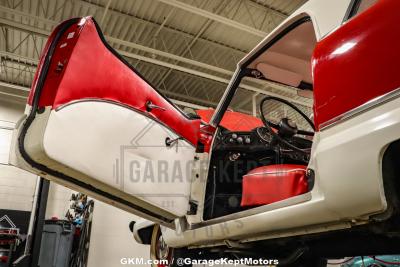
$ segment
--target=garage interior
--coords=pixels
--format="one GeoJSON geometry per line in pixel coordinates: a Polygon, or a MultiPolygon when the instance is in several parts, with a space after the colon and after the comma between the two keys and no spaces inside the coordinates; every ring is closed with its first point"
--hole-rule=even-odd
{"type": "MultiPolygon", "coordinates": [[[[221,98],[238,62],[269,33],[307,0],[284,1],[280,0],[64,0],[0,0],[0,218],[7,216],[26,234],[28,230],[30,215],[36,204],[34,200],[40,183],[38,177],[8,165],[8,154],[10,147],[12,130],[25,109],[25,105],[40,56],[47,39],[54,27],[64,20],[75,17],[93,16],[100,26],[108,43],[133,66],[156,88],[186,112],[192,113],[196,110],[215,108],[221,98]]],[[[148,257],[148,247],[135,242],[128,227],[129,223],[137,217],[99,201],[95,201],[93,213],[89,253],[87,266],[114,266],[123,257],[148,257]]],[[[278,96],[295,104],[305,113],[310,116],[312,112],[312,95],[309,91],[299,90],[275,83],[268,83],[246,80],[241,85],[231,109],[246,114],[258,116],[258,105],[266,93],[271,96],[278,96]]],[[[63,218],[70,208],[72,194],[77,193],[50,182],[44,219],[63,218]]]]}

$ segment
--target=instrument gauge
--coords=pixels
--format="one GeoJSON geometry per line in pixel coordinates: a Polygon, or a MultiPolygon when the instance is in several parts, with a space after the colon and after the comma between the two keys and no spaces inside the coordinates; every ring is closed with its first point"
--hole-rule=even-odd
{"type": "Polygon", "coordinates": [[[256,131],[259,137],[264,141],[268,143],[270,143],[272,140],[272,136],[270,132],[264,127],[260,127],[256,129],[256,131]]]}

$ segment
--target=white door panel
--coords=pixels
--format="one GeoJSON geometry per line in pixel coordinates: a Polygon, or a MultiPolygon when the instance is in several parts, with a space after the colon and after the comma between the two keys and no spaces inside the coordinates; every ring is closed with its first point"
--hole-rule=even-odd
{"type": "Polygon", "coordinates": [[[82,101],[64,107],[56,111],[51,111],[43,139],[43,147],[48,157],[60,163],[131,195],[136,196],[151,203],[164,208],[177,216],[184,216],[187,210],[190,187],[190,178],[186,174],[190,173],[189,167],[194,155],[195,149],[185,141],[180,140],[170,147],[166,147],[165,141],[167,137],[174,139],[178,136],[159,123],[133,110],[114,104],[103,101],[82,101]]]}

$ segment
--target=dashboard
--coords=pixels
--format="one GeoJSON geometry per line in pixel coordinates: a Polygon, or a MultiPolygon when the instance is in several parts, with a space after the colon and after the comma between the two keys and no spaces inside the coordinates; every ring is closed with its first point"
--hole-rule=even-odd
{"type": "MultiPolygon", "coordinates": [[[[279,148],[279,153],[281,157],[308,163],[309,159],[309,155],[278,146],[272,144],[273,137],[269,131],[264,127],[259,127],[247,132],[234,132],[224,129],[219,132],[214,142],[214,146],[213,151],[217,152],[218,151],[245,153],[247,154],[265,152],[265,154],[277,153],[277,149],[279,148]]],[[[310,149],[312,144],[310,140],[296,136],[291,138],[289,142],[303,149],[310,149]]]]}

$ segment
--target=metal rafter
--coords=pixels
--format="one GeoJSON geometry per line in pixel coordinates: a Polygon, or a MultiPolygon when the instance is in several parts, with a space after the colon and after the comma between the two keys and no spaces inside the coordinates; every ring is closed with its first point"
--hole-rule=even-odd
{"type": "Polygon", "coordinates": [[[104,26],[104,22],[112,0],[109,0],[107,3],[107,4],[104,10],[103,11],[102,17],[100,21],[100,25],[103,26],[104,26]]]}
{"type": "MultiPolygon", "coordinates": [[[[26,100],[30,89],[29,87],[21,86],[5,82],[0,81],[0,89],[2,88],[10,89],[20,91],[25,94],[23,95],[13,94],[11,93],[3,92],[0,90],[0,94],[6,95],[14,97],[21,98],[26,100]]],[[[208,108],[208,106],[204,106],[191,103],[184,101],[178,100],[171,98],[170,99],[171,101],[177,105],[197,109],[204,109],[208,108]]],[[[177,97],[181,97],[178,94],[177,97]]],[[[214,102],[213,105],[215,104],[214,102]]]]}
{"type": "Polygon", "coordinates": [[[156,0],[168,5],[174,6],[175,7],[192,13],[223,24],[240,30],[260,37],[264,38],[267,34],[266,32],[256,29],[252,27],[227,18],[197,7],[185,3],[181,1],[175,0],[156,0]]]}
{"type": "MultiPolygon", "coordinates": [[[[114,14],[123,18],[125,18],[129,21],[135,21],[140,23],[144,23],[159,27],[162,24],[149,20],[145,20],[139,17],[116,10],[109,6],[108,13],[110,14],[114,14]]],[[[225,49],[233,51],[242,53],[246,53],[247,51],[236,47],[230,46],[221,42],[204,38],[198,38],[207,43],[221,47],[225,49]]],[[[172,33],[178,34],[184,37],[194,38],[196,36],[192,33],[188,32],[171,27],[167,25],[164,25],[163,29],[172,33]]],[[[79,4],[83,5],[87,7],[91,7],[96,9],[102,11],[105,7],[100,4],[84,1],[86,0],[69,0],[73,3],[79,4]]]]}
{"type": "MultiPolygon", "coordinates": [[[[183,57],[189,52],[190,52],[191,47],[194,45],[204,32],[211,26],[212,22],[212,20],[207,20],[203,25],[196,35],[195,38],[194,37],[188,45],[187,43],[186,49],[179,55],[183,57]]],[[[168,71],[161,79],[158,83],[157,86],[158,86],[165,82],[164,81],[168,78],[172,71],[172,69],[169,69],[168,71]]],[[[226,6],[223,1],[218,7],[216,12],[217,14],[222,11],[222,9],[226,6]]],[[[178,64],[178,62],[175,63],[178,64]]]]}
{"type": "Polygon", "coordinates": [[[282,19],[284,19],[288,17],[290,15],[286,13],[274,8],[271,6],[266,4],[262,4],[257,1],[253,0],[247,0],[249,3],[257,7],[258,8],[263,8],[268,12],[270,12],[278,16],[282,19]]]}

